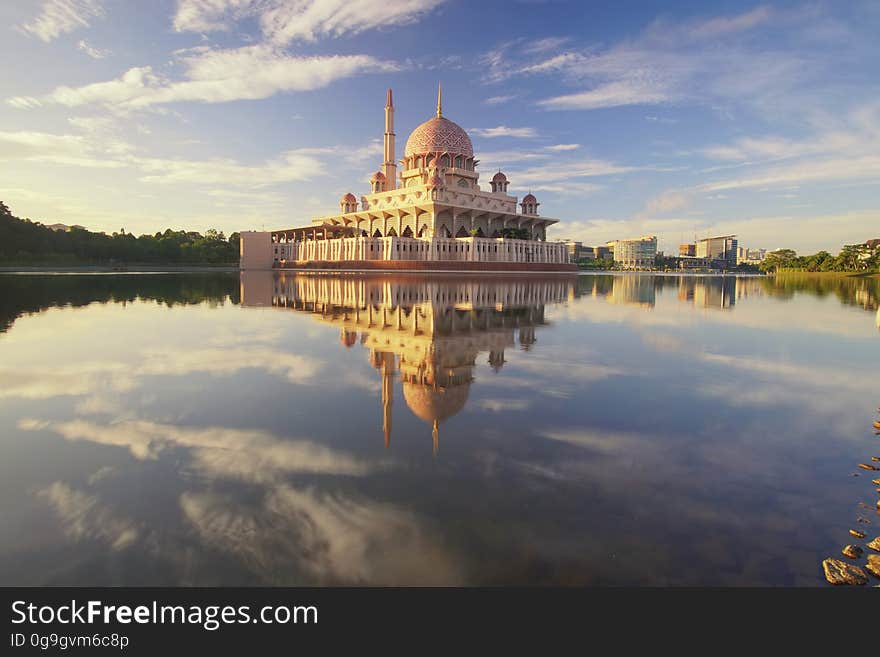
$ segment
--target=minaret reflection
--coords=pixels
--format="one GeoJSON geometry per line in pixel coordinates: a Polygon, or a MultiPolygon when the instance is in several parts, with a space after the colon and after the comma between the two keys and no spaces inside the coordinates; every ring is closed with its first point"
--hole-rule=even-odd
{"type": "Polygon", "coordinates": [[[479,354],[488,352],[488,365],[497,373],[505,364],[505,350],[518,345],[525,351],[536,345],[536,328],[545,325],[544,304],[564,302],[572,293],[573,280],[564,278],[498,278],[476,279],[457,277],[428,279],[416,276],[383,277],[286,274],[260,276],[257,271],[242,279],[244,305],[250,297],[263,306],[271,296],[271,306],[311,313],[321,321],[340,325],[340,341],[347,349],[358,343],[369,350],[369,362],[381,375],[382,428],[386,448],[390,446],[392,433],[395,378],[399,376],[404,400],[411,412],[431,427],[433,454],[438,454],[441,424],[466,407],[479,354]]]}

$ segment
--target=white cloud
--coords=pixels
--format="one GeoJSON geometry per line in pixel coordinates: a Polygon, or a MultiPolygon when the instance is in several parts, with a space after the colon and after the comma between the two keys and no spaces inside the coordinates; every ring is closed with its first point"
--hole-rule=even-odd
{"type": "Polygon", "coordinates": [[[262,32],[266,39],[278,45],[286,45],[294,41],[314,41],[323,36],[336,37],[381,27],[412,23],[441,4],[443,0],[399,0],[379,6],[372,0],[302,0],[294,3],[281,0],[178,0],[178,7],[174,19],[174,28],[178,31],[205,32],[228,30],[238,21],[248,18],[257,18],[262,32]]]}
{"type": "Polygon", "coordinates": [[[545,147],[544,149],[556,152],[569,151],[578,149],[582,146],[580,144],[572,143],[566,143],[562,144],[558,144],[545,147]]]}
{"type": "Polygon", "coordinates": [[[248,504],[217,493],[184,493],[180,498],[181,511],[206,544],[234,555],[267,580],[275,583],[296,581],[300,578],[324,584],[345,582],[359,584],[434,585],[464,582],[464,575],[457,561],[445,550],[439,537],[425,531],[418,517],[406,510],[358,496],[325,493],[313,489],[301,490],[288,485],[280,485],[268,490],[260,502],[248,504]]]}
{"type": "Polygon", "coordinates": [[[131,545],[138,539],[140,532],[137,526],[131,521],[116,514],[93,495],[77,490],[62,482],[58,481],[37,492],[37,496],[45,500],[54,511],[61,521],[64,533],[73,541],[88,540],[99,540],[108,543],[113,550],[121,550],[131,545]]]}
{"type": "Polygon", "coordinates": [[[758,7],[745,13],[730,17],[719,17],[703,21],[695,22],[690,29],[692,35],[699,38],[714,38],[719,36],[751,29],[767,22],[772,16],[771,10],[766,7],[758,7]]]}
{"type": "Polygon", "coordinates": [[[81,51],[85,53],[90,57],[94,59],[102,59],[111,53],[109,50],[97,48],[91,45],[85,40],[80,40],[77,45],[77,48],[81,51]]]}
{"type": "Polygon", "coordinates": [[[469,133],[486,138],[508,137],[527,138],[533,138],[538,136],[534,128],[526,127],[514,128],[501,125],[491,128],[470,128],[469,133]]]}
{"type": "Polygon", "coordinates": [[[49,42],[61,35],[84,27],[88,27],[92,19],[102,17],[104,13],[101,0],[46,0],[43,4],[39,15],[30,22],[23,25],[21,29],[45,42],[49,42]]]}
{"type": "Polygon", "coordinates": [[[660,103],[670,100],[670,94],[659,85],[654,85],[635,80],[621,80],[600,85],[590,90],[571,94],[560,95],[539,101],[538,105],[547,109],[564,110],[581,110],[596,109],[631,105],[660,103]]]}
{"type": "Polygon", "coordinates": [[[655,213],[663,213],[684,208],[690,203],[690,195],[677,190],[668,190],[649,200],[646,205],[647,211],[655,213]]]}
{"type": "Polygon", "coordinates": [[[368,72],[376,73],[396,70],[396,65],[367,55],[343,55],[302,57],[292,56],[269,46],[257,45],[233,49],[211,50],[181,56],[186,70],[183,79],[173,81],[149,66],[131,68],[117,79],[75,87],[61,86],[43,98],[13,98],[6,102],[16,107],[27,107],[33,103],[52,103],[72,107],[94,104],[103,105],[123,111],[176,102],[202,102],[213,103],[244,99],[263,99],[280,92],[307,91],[327,86],[336,80],[368,72]]]}
{"type": "Polygon", "coordinates": [[[486,105],[493,106],[503,104],[512,100],[517,97],[513,95],[499,95],[488,98],[482,102],[486,105]]]}
{"type": "Polygon", "coordinates": [[[503,44],[483,56],[487,81],[495,82],[522,75],[551,75],[575,90],[539,100],[537,106],[550,110],[589,110],[612,107],[696,102],[720,111],[727,111],[728,106],[744,105],[777,117],[785,109],[801,112],[805,101],[816,102],[815,88],[809,84],[832,69],[841,59],[842,50],[829,48],[829,43],[839,43],[848,37],[846,30],[827,35],[820,49],[805,29],[829,18],[796,10],[782,11],[759,7],[740,14],[679,22],[658,20],[636,36],[602,48],[572,48],[557,53],[553,46],[537,57],[530,56],[516,40],[503,44]],[[750,39],[751,33],[764,26],[773,27],[775,38],[769,42],[750,39]]]}

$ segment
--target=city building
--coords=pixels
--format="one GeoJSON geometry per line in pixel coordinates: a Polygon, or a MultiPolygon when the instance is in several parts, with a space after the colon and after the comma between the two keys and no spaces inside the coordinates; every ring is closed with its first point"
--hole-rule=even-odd
{"type": "Polygon", "coordinates": [[[723,269],[730,268],[735,268],[737,264],[738,243],[736,235],[727,235],[729,236],[709,237],[702,239],[696,241],[695,256],[699,258],[705,258],[710,264],[710,266],[723,269]]]}
{"type": "Polygon", "coordinates": [[[679,247],[679,256],[694,257],[696,256],[696,244],[680,244],[679,247]]]}
{"type": "Polygon", "coordinates": [[[501,170],[492,176],[490,192],[479,188],[477,162],[469,136],[460,126],[443,116],[441,92],[438,88],[436,115],[415,128],[406,141],[403,159],[396,163],[393,96],[389,88],[385,107],[384,160],[380,169],[370,177],[370,191],[359,198],[349,191],[341,197],[338,213],[313,219],[310,225],[267,232],[246,231],[241,233],[241,269],[247,269],[450,270],[556,271],[574,271],[565,242],[547,242],[547,228],[559,220],[540,215],[538,199],[530,192],[520,200],[508,193],[509,180],[501,170]]]}
{"type": "Polygon", "coordinates": [[[869,239],[863,244],[857,247],[858,256],[859,260],[865,261],[873,257],[876,253],[880,252],[880,239],[869,239]]]}
{"type": "Polygon", "coordinates": [[[598,260],[613,259],[614,253],[613,247],[605,246],[598,246],[593,248],[594,259],[598,260]]]}
{"type": "Polygon", "coordinates": [[[568,250],[569,257],[569,261],[573,263],[595,260],[597,257],[596,253],[598,249],[603,249],[606,247],[595,247],[585,246],[582,242],[571,240],[563,240],[568,250]]]}
{"type": "Polygon", "coordinates": [[[613,250],[614,264],[626,269],[652,269],[655,265],[655,259],[657,252],[657,236],[643,236],[638,238],[610,241],[606,246],[613,250]]]}
{"type": "Polygon", "coordinates": [[[767,253],[766,249],[749,249],[745,247],[738,247],[737,252],[737,264],[744,264],[759,265],[765,258],[767,253]]]}

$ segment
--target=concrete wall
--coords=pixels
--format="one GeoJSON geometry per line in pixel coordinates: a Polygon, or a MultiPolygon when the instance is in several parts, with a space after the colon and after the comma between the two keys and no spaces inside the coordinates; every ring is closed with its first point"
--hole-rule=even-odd
{"type": "Polygon", "coordinates": [[[273,246],[270,232],[246,231],[240,232],[240,269],[244,270],[251,269],[271,269],[273,265],[273,246]]]}

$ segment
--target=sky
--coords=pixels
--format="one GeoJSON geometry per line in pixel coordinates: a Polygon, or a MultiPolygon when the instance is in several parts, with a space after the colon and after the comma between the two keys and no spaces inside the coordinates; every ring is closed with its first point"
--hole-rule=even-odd
{"type": "Polygon", "coordinates": [[[697,236],[737,234],[741,246],[813,253],[880,236],[880,4],[873,0],[774,3],[624,0],[610,2],[421,0],[19,0],[0,4],[0,58],[0,197],[16,215],[48,223],[80,224],[92,230],[152,233],[166,228],[233,231],[292,227],[336,211],[345,192],[367,193],[369,176],[380,167],[386,88],[394,90],[398,158],[411,130],[434,114],[438,81],[443,83],[444,115],[467,130],[473,141],[483,188],[500,167],[509,177],[511,195],[536,194],[543,215],[560,219],[547,239],[570,238],[590,244],[654,233],[667,253],[697,236]]]}

